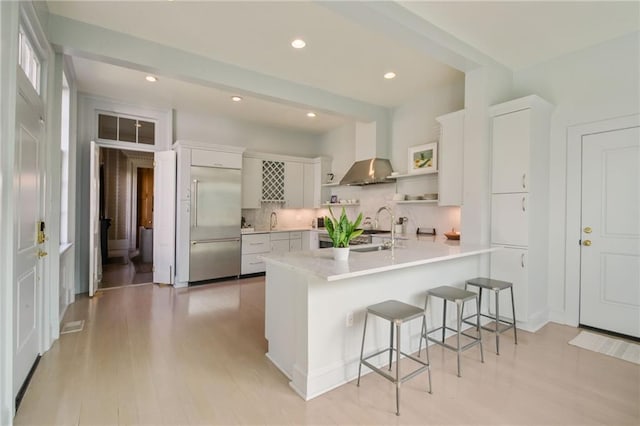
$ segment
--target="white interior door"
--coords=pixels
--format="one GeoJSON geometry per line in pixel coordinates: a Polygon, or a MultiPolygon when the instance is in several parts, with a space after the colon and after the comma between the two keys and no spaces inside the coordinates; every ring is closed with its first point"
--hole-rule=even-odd
{"type": "Polygon", "coordinates": [[[176,203],[176,151],[165,151],[155,153],[154,168],[154,203],[153,260],[154,266],[153,279],[155,283],[173,284],[175,274],[175,225],[176,203]]]}
{"type": "MultiPolygon", "coordinates": [[[[41,330],[41,303],[42,289],[41,258],[45,255],[43,241],[39,242],[37,233],[39,222],[43,216],[43,164],[41,157],[44,134],[44,124],[42,120],[43,105],[37,94],[26,94],[20,88],[17,98],[16,123],[16,155],[14,185],[16,190],[15,201],[15,218],[16,242],[15,249],[14,314],[15,333],[14,338],[14,382],[13,396],[17,395],[40,351],[39,345],[41,330]]],[[[33,91],[28,87],[27,92],[33,91]]]]}
{"type": "Polygon", "coordinates": [[[580,323],[587,325],[640,338],[640,133],[639,126],[586,135],[582,139],[582,225],[580,312],[580,323]]]}
{"type": "Polygon", "coordinates": [[[99,148],[94,141],[90,141],[90,148],[90,221],[89,232],[90,241],[89,245],[90,251],[89,280],[89,296],[92,298],[99,286],[101,271],[101,256],[100,233],[99,207],[100,181],[100,156],[99,148]]]}

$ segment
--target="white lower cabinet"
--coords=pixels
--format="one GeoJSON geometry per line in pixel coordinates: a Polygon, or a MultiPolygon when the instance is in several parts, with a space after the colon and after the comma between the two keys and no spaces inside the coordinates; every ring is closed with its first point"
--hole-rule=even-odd
{"type": "Polygon", "coordinates": [[[303,250],[303,234],[310,234],[310,232],[294,231],[289,232],[276,232],[256,234],[248,234],[242,236],[242,252],[241,275],[263,272],[266,270],[265,263],[259,257],[268,253],[283,253],[293,251],[299,251],[303,250]]]}
{"type": "Polygon", "coordinates": [[[294,251],[301,251],[302,249],[302,232],[298,231],[294,231],[296,232],[290,232],[289,235],[289,251],[293,252],[294,251]]]}
{"type": "Polygon", "coordinates": [[[314,250],[319,248],[319,240],[317,231],[303,231],[302,234],[302,250],[314,250]]]}
{"type": "Polygon", "coordinates": [[[241,266],[241,275],[250,274],[265,272],[266,268],[265,263],[260,258],[261,254],[262,255],[266,253],[261,253],[257,254],[250,254],[242,255],[241,266]]]}
{"type": "MultiPolygon", "coordinates": [[[[491,278],[513,283],[513,288],[515,304],[516,320],[523,322],[528,321],[528,311],[529,287],[527,249],[511,247],[501,247],[491,254],[491,278]]],[[[500,316],[512,318],[510,294],[509,291],[500,291],[500,316]]],[[[495,312],[494,296],[492,292],[484,291],[483,294],[484,298],[490,297],[489,303],[491,307],[491,311],[495,312]]]]}
{"type": "Polygon", "coordinates": [[[271,234],[271,252],[289,252],[290,248],[289,243],[290,243],[289,232],[275,232],[271,234]]]}
{"type": "Polygon", "coordinates": [[[242,249],[241,270],[241,274],[250,274],[262,272],[266,272],[265,263],[258,257],[264,254],[270,252],[271,248],[270,240],[270,236],[267,232],[263,234],[251,234],[242,236],[242,249]]]}

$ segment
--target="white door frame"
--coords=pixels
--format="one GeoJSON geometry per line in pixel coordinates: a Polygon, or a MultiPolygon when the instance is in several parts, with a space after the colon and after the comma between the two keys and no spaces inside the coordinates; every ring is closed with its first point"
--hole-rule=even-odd
{"type": "MultiPolygon", "coordinates": [[[[0,49],[2,54],[0,88],[0,138],[2,142],[0,149],[0,198],[2,202],[0,208],[0,227],[3,237],[0,241],[0,277],[5,284],[0,286],[0,320],[2,324],[0,331],[0,424],[11,425],[15,411],[13,388],[14,313],[13,298],[14,252],[15,232],[13,224],[15,215],[13,179],[15,168],[15,125],[16,121],[18,28],[20,22],[24,23],[35,40],[31,40],[42,55],[41,94],[44,101],[44,115],[52,119],[47,121],[44,135],[45,151],[50,152],[58,139],[53,132],[55,93],[56,82],[52,79],[53,73],[53,52],[41,27],[34,6],[31,2],[0,2],[0,28],[2,32],[3,42],[0,49]]],[[[38,307],[38,315],[41,332],[39,344],[41,353],[49,349],[56,336],[58,302],[54,291],[44,291],[38,307]]],[[[41,276],[49,281],[48,286],[57,287],[59,278],[52,277],[49,266],[50,262],[46,262],[41,276]]],[[[45,208],[44,220],[48,223],[54,224],[56,213],[50,208],[45,208]]],[[[44,249],[51,252],[53,245],[49,240],[44,249]]],[[[44,163],[44,172],[49,180],[49,171],[44,163]]],[[[48,198],[45,205],[50,204],[48,198]]]]}
{"type": "Polygon", "coordinates": [[[17,58],[18,44],[18,28],[19,4],[14,2],[0,2],[0,29],[4,38],[0,51],[3,59],[0,63],[2,77],[0,81],[0,147],[0,217],[0,233],[4,236],[0,240],[0,277],[3,283],[0,287],[0,320],[3,324],[0,328],[0,424],[12,425],[14,413],[13,380],[13,346],[14,330],[13,283],[14,267],[13,263],[14,231],[13,223],[15,212],[12,204],[7,201],[13,199],[13,176],[15,168],[15,118],[17,95],[17,60],[3,58],[17,58]]]}
{"type": "Polygon", "coordinates": [[[568,132],[567,155],[566,227],[565,285],[565,323],[577,327],[579,323],[580,289],[580,269],[581,247],[579,243],[582,235],[580,226],[581,222],[582,152],[582,138],[586,135],[618,129],[640,126],[640,113],[627,116],[620,117],[569,127],[568,132]]]}

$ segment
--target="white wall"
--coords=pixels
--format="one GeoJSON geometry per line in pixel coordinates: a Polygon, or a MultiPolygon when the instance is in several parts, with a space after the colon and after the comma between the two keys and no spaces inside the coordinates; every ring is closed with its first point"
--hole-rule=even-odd
{"type": "MultiPolygon", "coordinates": [[[[157,130],[161,140],[158,149],[168,149],[172,141],[177,140],[209,141],[214,144],[241,146],[253,151],[308,157],[317,157],[321,150],[320,136],[306,133],[275,128],[207,114],[183,110],[169,111],[132,105],[113,100],[81,94],[78,103],[78,138],[76,171],[79,178],[76,194],[79,206],[87,206],[89,198],[88,176],[89,170],[88,141],[96,139],[95,120],[95,108],[157,119],[163,121],[157,130]]],[[[83,209],[78,214],[76,220],[76,293],[84,293],[88,291],[88,218],[88,209],[83,209]]],[[[305,218],[304,223],[311,222],[305,218]]]]}
{"type": "Polygon", "coordinates": [[[223,145],[228,145],[245,147],[249,151],[254,151],[305,157],[315,157],[319,155],[320,149],[320,136],[302,132],[276,128],[219,116],[215,116],[205,113],[181,110],[175,110],[174,115],[174,140],[189,140],[207,142],[223,145]]]}
{"type": "MultiPolygon", "coordinates": [[[[392,115],[388,153],[394,169],[404,174],[407,170],[408,147],[439,139],[439,128],[435,118],[440,115],[464,108],[464,80],[454,84],[445,86],[423,94],[410,102],[393,110],[392,115]]],[[[414,234],[416,227],[435,227],[439,234],[454,227],[459,230],[460,222],[459,208],[439,208],[434,205],[397,205],[391,201],[396,190],[412,195],[420,195],[431,192],[437,192],[437,175],[431,175],[400,182],[396,184],[384,184],[361,187],[334,187],[331,192],[341,199],[358,199],[360,203],[359,207],[351,207],[346,210],[352,220],[359,210],[366,216],[373,218],[379,207],[387,205],[392,206],[396,216],[405,216],[409,218],[408,232],[414,234]]],[[[335,181],[339,181],[356,159],[356,123],[350,123],[325,134],[322,138],[322,154],[333,158],[332,170],[336,175],[335,181]]],[[[385,212],[381,217],[381,227],[388,229],[388,216],[385,212]]],[[[340,208],[336,207],[333,214],[339,214],[340,208]]],[[[319,214],[327,214],[325,208],[319,214]]]]}
{"type": "MultiPolygon", "coordinates": [[[[75,253],[76,257],[75,282],[75,290],[77,294],[88,292],[89,264],[89,171],[90,164],[89,151],[89,142],[97,139],[97,125],[96,110],[119,112],[135,116],[146,117],[157,121],[156,135],[158,144],[156,146],[140,145],[141,150],[163,150],[170,149],[172,129],[172,114],[170,110],[147,107],[141,107],[106,98],[96,97],[80,92],[77,97],[77,140],[75,146],[75,165],[70,162],[70,170],[75,166],[76,177],[75,200],[80,207],[75,218],[75,253]]],[[[136,144],[114,142],[109,147],[129,149],[136,144]]]]}
{"type": "Polygon", "coordinates": [[[567,158],[567,129],[571,126],[640,112],[640,39],[638,32],[531,67],[514,74],[514,98],[534,93],[553,103],[556,107],[552,116],[550,162],[549,261],[549,304],[552,319],[564,323],[565,301],[565,267],[576,267],[576,265],[565,265],[566,241],[566,226],[581,226],[570,218],[571,222],[566,223],[566,166],[568,161],[579,161],[579,159],[567,158]]]}
{"type": "Polygon", "coordinates": [[[435,118],[441,115],[463,109],[464,105],[464,79],[456,83],[438,88],[421,95],[412,101],[395,109],[392,116],[390,159],[394,170],[403,173],[407,173],[408,147],[419,145],[438,140],[439,136],[439,126],[435,118]]]}

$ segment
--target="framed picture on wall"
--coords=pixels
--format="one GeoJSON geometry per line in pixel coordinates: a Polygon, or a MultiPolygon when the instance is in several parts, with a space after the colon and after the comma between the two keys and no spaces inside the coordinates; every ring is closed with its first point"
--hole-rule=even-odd
{"type": "Polygon", "coordinates": [[[410,147],[408,150],[408,173],[433,173],[437,171],[437,142],[431,142],[431,143],[410,147]]]}

